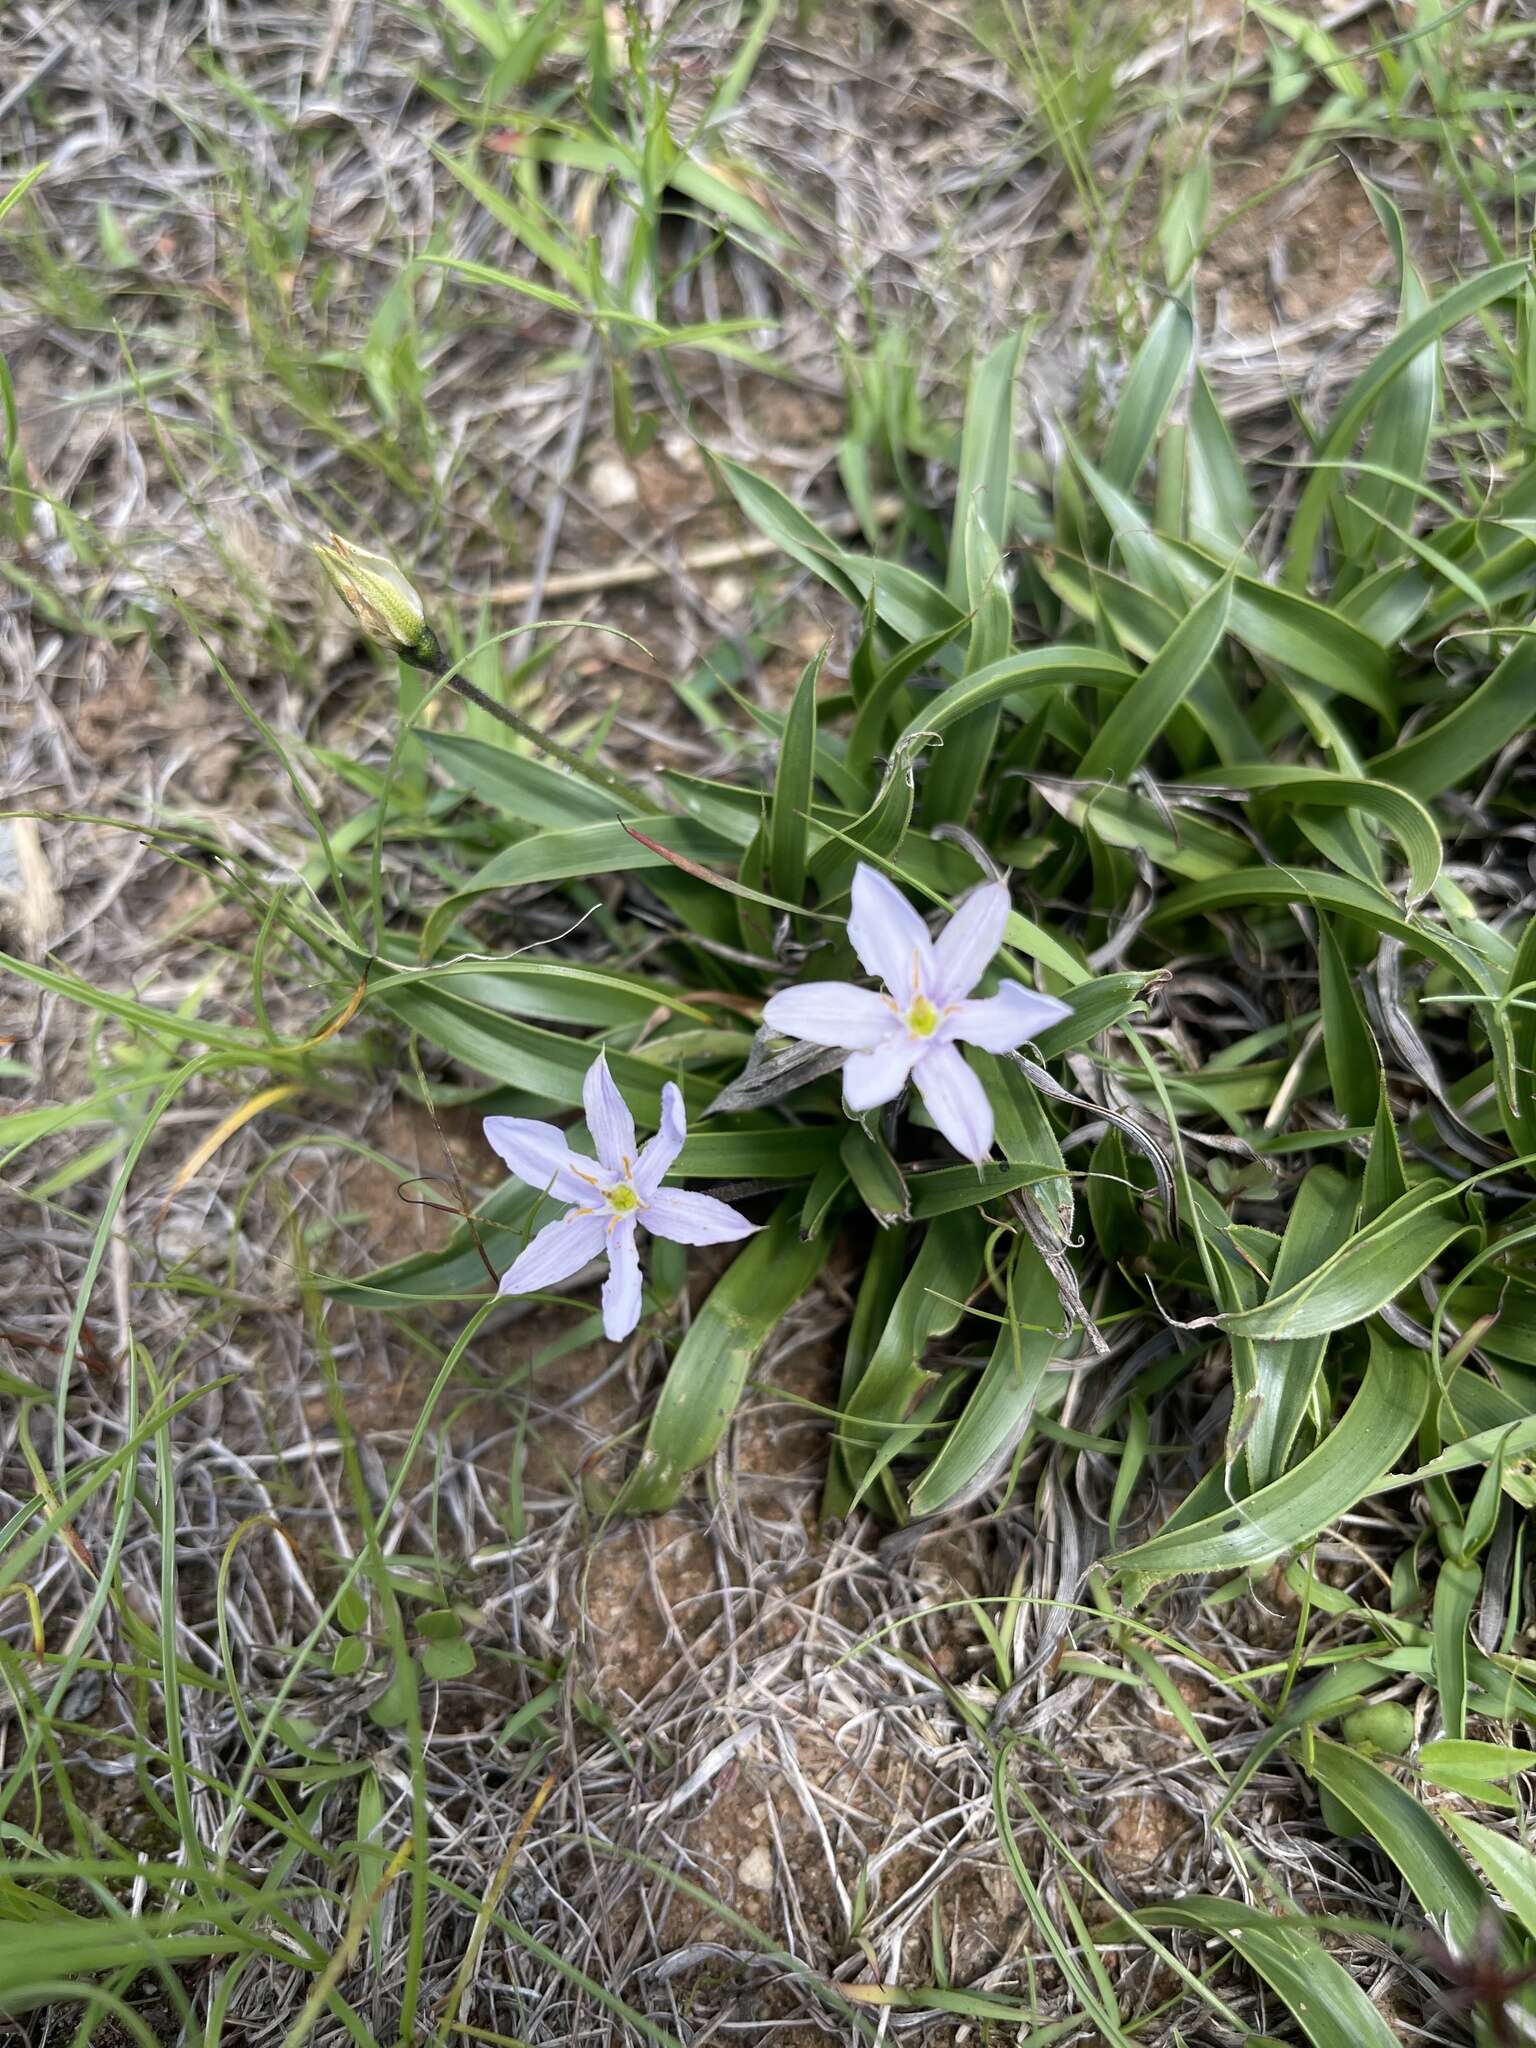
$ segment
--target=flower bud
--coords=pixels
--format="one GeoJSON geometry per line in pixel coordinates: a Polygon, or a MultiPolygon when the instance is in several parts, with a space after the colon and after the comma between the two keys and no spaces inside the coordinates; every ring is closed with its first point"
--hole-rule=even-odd
{"type": "Polygon", "coordinates": [[[365,550],[333,533],[329,543],[314,543],[314,550],[331,582],[366,634],[395,650],[400,657],[415,666],[430,670],[441,667],[441,646],[426,619],[420,597],[398,568],[386,557],[365,550]]]}
{"type": "Polygon", "coordinates": [[[1349,1746],[1367,1753],[1373,1751],[1391,1756],[1403,1756],[1413,1745],[1416,1723],[1412,1710],[1401,1702],[1386,1701],[1361,1707],[1347,1715],[1342,1721],[1342,1733],[1349,1746]]]}

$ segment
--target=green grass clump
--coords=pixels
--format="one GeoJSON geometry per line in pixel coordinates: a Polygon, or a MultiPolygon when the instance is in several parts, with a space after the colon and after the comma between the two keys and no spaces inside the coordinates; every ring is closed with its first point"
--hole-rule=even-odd
{"type": "MultiPolygon", "coordinates": [[[[1054,475],[1035,485],[1014,472],[1016,347],[998,349],[972,378],[947,556],[933,572],[843,548],[761,476],[721,464],[741,510],[861,619],[845,680],[827,688],[814,661],[782,715],[750,709],[777,754],[770,781],[707,779],[669,770],[648,788],[618,780],[599,752],[431,736],[477,864],[417,918],[377,934],[368,999],[486,1085],[483,1107],[542,1114],[573,1109],[598,1040],[643,1127],[673,1077],[701,1122],[680,1171],[729,1184],[769,1224],[683,1329],[657,1290],[669,1363],[620,1511],[667,1507],[721,1442],[755,1359],[834,1245],[852,1248],[856,1278],[823,1505],[906,1521],[1002,1486],[1041,1433],[1073,1441],[1059,1415],[1075,1371],[1171,1325],[1176,1342],[1122,1377],[1089,1442],[1117,1467],[1101,1585],[1131,1603],[1178,1576],[1216,1574],[1226,1600],[1278,1565],[1306,1609],[1348,1619],[1349,1661],[1298,1647],[1278,1732],[1294,1736],[1337,1828],[1374,1835],[1431,1918],[1471,1941],[1489,1896],[1439,1821],[1359,1746],[1323,1732],[1404,1670],[1431,1691],[1423,1779],[1498,1804],[1527,1751],[1467,1738],[1475,1716],[1529,1728],[1536,1701],[1517,1641],[1536,1408],[1527,1312],[1536,1122],[1536,924],[1501,883],[1500,835],[1527,814],[1520,754],[1536,673],[1524,608],[1536,541],[1520,340],[1536,312],[1527,266],[1506,262],[1431,298],[1410,266],[1391,203],[1376,199],[1401,264],[1401,325],[1317,429],[1313,461],[1267,512],[1194,358],[1194,320],[1176,298],[1154,323],[1093,448],[1069,439],[1054,475]],[[1030,1059],[981,1056],[1003,1156],[980,1171],[957,1165],[908,1118],[844,1115],[835,1085],[751,1030],[753,1007],[786,982],[856,974],[842,924],[858,859],[939,907],[996,866],[1014,873],[1007,963],[1070,1005],[1030,1059]],[[1423,1508],[1378,1605],[1340,1596],[1309,1560],[1332,1528],[1408,1487],[1423,1508]],[[1138,1483],[1194,1419],[1188,1385],[1228,1380],[1226,1445],[1150,1538],[1115,1543],[1138,1483]],[[581,958],[505,957],[497,897],[511,888],[557,890],[604,935],[581,958]],[[1442,415],[1441,339],[1480,320],[1478,413],[1442,415]]],[[[484,1250],[499,1268],[541,1216],[537,1195],[509,1188],[449,1247],[336,1288],[382,1306],[461,1296],[484,1250]]],[[[1342,2030],[1382,2034],[1306,1932],[1248,1933],[1196,1902],[1179,1923],[1217,1928],[1283,1996],[1336,1995],[1342,2030]]],[[[305,913],[314,948],[348,976],[369,965],[365,948],[305,913]]],[[[1487,1832],[1458,1823],[1459,1840],[1486,1870],[1487,1832]]],[[[1517,1909],[1502,1937],[1518,1955],[1527,1936],[1517,1909]]]]}

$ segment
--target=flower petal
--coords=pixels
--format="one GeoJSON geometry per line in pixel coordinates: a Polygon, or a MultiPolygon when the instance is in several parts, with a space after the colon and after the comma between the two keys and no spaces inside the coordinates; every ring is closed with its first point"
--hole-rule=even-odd
{"type": "Polygon", "coordinates": [[[608,1170],[628,1176],[632,1172],[637,1152],[637,1142],[633,1118],[608,1069],[605,1052],[600,1052],[583,1080],[583,1100],[587,1121],[599,1159],[608,1170]]]}
{"type": "Polygon", "coordinates": [[[620,1342],[633,1331],[641,1317],[642,1281],[634,1217],[628,1217],[613,1226],[608,1237],[610,1271],[601,1293],[604,1331],[610,1342],[620,1342]]]}
{"type": "Polygon", "coordinates": [[[917,1064],[914,1077],[927,1112],[940,1132],[959,1153],[979,1164],[991,1154],[994,1131],[993,1110],[982,1084],[954,1045],[942,1044],[931,1047],[917,1064]]]}
{"type": "Polygon", "coordinates": [[[771,1030],[821,1046],[871,1049],[900,1024],[887,999],[875,992],[846,982],[824,981],[787,989],[771,997],[764,1007],[762,1020],[771,1030]]]}
{"type": "Polygon", "coordinates": [[[483,1119],[483,1131],[488,1142],[518,1179],[565,1202],[582,1202],[589,1198],[600,1182],[594,1161],[570,1150],[563,1132],[554,1126],[535,1120],[505,1116],[493,1116],[483,1119]]]}
{"type": "Polygon", "coordinates": [[[1010,906],[1009,892],[1002,882],[982,884],[969,892],[934,943],[932,999],[939,1004],[956,1003],[969,995],[998,951],[1010,906]]]}
{"type": "Polygon", "coordinates": [[[856,867],[852,885],[852,906],[848,928],[850,941],[866,972],[881,979],[898,1001],[905,1003],[926,989],[933,948],[926,927],[916,910],[884,875],[862,861],[856,867]]]}
{"type": "Polygon", "coordinates": [[[534,1292],[553,1287],[580,1271],[602,1252],[606,1235],[605,1216],[588,1209],[573,1209],[542,1229],[502,1276],[498,1291],[504,1295],[534,1292]]]}
{"type": "Polygon", "coordinates": [[[686,1121],[682,1093],[675,1083],[667,1082],[662,1089],[662,1113],[660,1129],[641,1151],[630,1183],[643,1202],[651,1197],[680,1154],[686,1135],[686,1121]]]}
{"type": "Polygon", "coordinates": [[[946,1020],[948,1036],[996,1053],[1013,1050],[1071,1013],[1070,1006],[1056,998],[1027,989],[1017,982],[1005,981],[993,997],[959,1003],[946,1020]]]}
{"type": "Polygon", "coordinates": [[[649,1200],[641,1212],[641,1222],[653,1234],[681,1245],[702,1246],[736,1241],[754,1233],[758,1228],[731,1206],[711,1196],[678,1189],[663,1189],[649,1200]]]}
{"type": "Polygon", "coordinates": [[[844,1103],[850,1112],[857,1114],[894,1099],[904,1087],[916,1060],[926,1051],[931,1058],[930,1047],[904,1033],[897,1033],[874,1048],[854,1053],[842,1066],[844,1103]]]}

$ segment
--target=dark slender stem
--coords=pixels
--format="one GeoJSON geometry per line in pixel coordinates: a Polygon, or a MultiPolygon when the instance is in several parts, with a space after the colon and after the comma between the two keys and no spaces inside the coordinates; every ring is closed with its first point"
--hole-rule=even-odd
{"type": "Polygon", "coordinates": [[[595,781],[628,804],[637,805],[648,811],[652,809],[625,781],[599,765],[586,760],[495,700],[461,675],[450,672],[446,665],[438,671],[439,677],[450,688],[516,734],[588,781],[595,781]]]}

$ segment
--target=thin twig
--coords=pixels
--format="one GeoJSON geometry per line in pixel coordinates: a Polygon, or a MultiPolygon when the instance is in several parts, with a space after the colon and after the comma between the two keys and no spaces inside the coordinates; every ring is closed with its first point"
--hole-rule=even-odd
{"type": "MultiPolygon", "coordinates": [[[[676,564],[652,560],[602,567],[596,565],[546,576],[540,585],[534,578],[518,579],[493,587],[485,594],[490,603],[525,604],[537,588],[548,599],[642,585],[676,572],[697,573],[772,558],[784,552],[783,543],[767,535],[706,544],[683,555],[676,564]]],[[[859,514],[848,509],[822,521],[822,531],[837,538],[860,530],[859,514]]],[[[906,500],[894,492],[875,499],[872,509],[877,524],[890,524],[904,508],[906,500]]]]}

